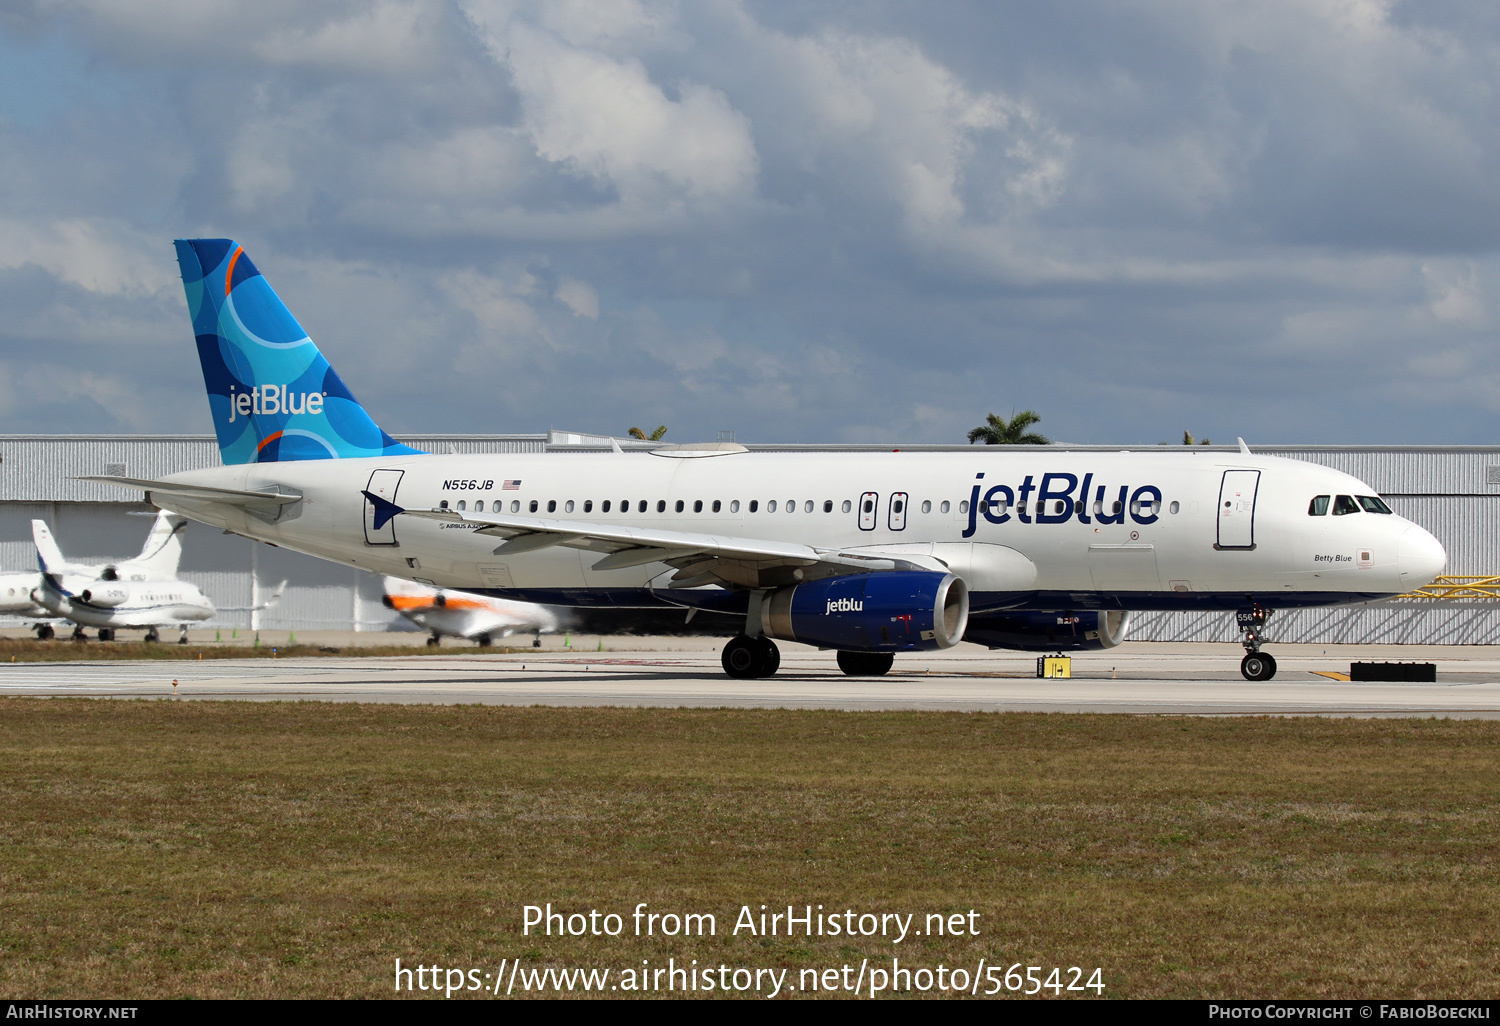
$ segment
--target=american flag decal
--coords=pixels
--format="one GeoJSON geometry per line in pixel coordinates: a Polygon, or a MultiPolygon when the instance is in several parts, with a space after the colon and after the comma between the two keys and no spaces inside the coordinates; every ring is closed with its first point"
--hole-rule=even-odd
{"type": "Polygon", "coordinates": [[[516,480],[505,480],[502,484],[502,490],[519,490],[522,482],[518,479],[516,480]]]}

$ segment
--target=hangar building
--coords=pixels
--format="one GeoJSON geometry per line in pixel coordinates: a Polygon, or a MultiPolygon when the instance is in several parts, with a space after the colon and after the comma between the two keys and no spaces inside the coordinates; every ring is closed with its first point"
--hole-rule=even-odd
{"type": "MultiPolygon", "coordinates": [[[[1396,512],[1426,527],[1445,545],[1450,559],[1445,575],[1477,578],[1456,597],[1404,599],[1378,604],[1278,613],[1267,632],[1271,642],[1500,644],[1500,589],[1481,580],[1500,569],[1500,446],[1256,446],[1255,452],[1317,462],[1352,474],[1376,488],[1396,512]]],[[[148,529],[151,509],[126,490],[74,479],[78,476],[104,474],[148,478],[218,464],[218,448],[210,435],[0,435],[0,571],[26,570],[35,566],[30,519],[47,519],[67,557],[95,563],[135,555],[148,529]]],[[[361,571],[257,543],[192,522],[185,535],[182,576],[200,586],[220,606],[254,607],[284,578],[290,584],[277,607],[256,613],[224,613],[216,623],[243,628],[277,630],[384,630],[397,620],[382,604],[379,578],[361,571]]],[[[516,453],[608,450],[609,437],[553,431],[538,434],[412,435],[402,440],[430,452],[516,453]]],[[[1130,632],[1132,640],[1236,640],[1232,613],[1139,613],[1130,632]]],[[[758,451],[835,451],[888,450],[889,445],[748,445],[758,451]]],[[[910,445],[906,451],[964,450],[966,446],[910,445]]],[[[1118,446],[1067,446],[1071,450],[1118,451],[1118,446]]],[[[625,448],[649,448],[656,444],[619,439],[625,448]]],[[[1234,447],[1200,447],[1198,451],[1236,451],[1234,447]]]]}

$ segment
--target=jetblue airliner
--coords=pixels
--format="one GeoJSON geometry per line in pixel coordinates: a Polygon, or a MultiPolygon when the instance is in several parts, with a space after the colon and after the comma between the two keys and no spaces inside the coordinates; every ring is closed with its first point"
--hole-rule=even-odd
{"type": "Polygon", "coordinates": [[[1427,531],[1394,513],[1369,485],[1333,469],[1282,458],[1183,449],[1108,453],[986,447],[947,453],[753,453],[733,444],[685,445],[635,453],[434,455],[398,443],[374,423],[237,242],[199,238],[175,243],[224,466],[153,479],[92,478],[146,491],[149,503],[244,536],[375,572],[443,587],[550,605],[630,608],[670,606],[715,612],[733,628],[721,662],[733,678],[768,677],[779,665],[778,639],[834,649],[844,673],[875,676],[889,671],[895,653],[949,648],[963,639],[992,647],[1037,650],[1111,647],[1124,639],[1132,610],[1220,610],[1237,614],[1244,636],[1243,676],[1262,681],[1275,673],[1275,658],[1261,650],[1266,616],[1276,609],[1364,602],[1410,591],[1431,581],[1446,564],[1444,549],[1427,531]]]}

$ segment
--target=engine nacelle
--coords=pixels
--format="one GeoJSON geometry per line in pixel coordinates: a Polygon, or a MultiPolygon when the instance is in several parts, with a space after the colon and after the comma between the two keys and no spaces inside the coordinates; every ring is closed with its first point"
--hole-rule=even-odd
{"type": "Polygon", "coordinates": [[[129,588],[117,584],[97,585],[81,591],[78,596],[83,602],[96,607],[105,608],[112,608],[123,604],[130,598],[131,592],[129,588]]]}
{"type": "Polygon", "coordinates": [[[1099,650],[1113,648],[1122,642],[1128,632],[1132,614],[1127,611],[1044,612],[1040,611],[1001,611],[985,613],[970,620],[965,640],[990,647],[1026,651],[1099,650]]]}
{"type": "Polygon", "coordinates": [[[956,575],[934,572],[896,571],[833,577],[774,590],[767,595],[762,611],[762,628],[770,637],[848,651],[890,651],[945,649],[957,644],[963,637],[968,621],[969,599],[967,586],[956,575]]]}

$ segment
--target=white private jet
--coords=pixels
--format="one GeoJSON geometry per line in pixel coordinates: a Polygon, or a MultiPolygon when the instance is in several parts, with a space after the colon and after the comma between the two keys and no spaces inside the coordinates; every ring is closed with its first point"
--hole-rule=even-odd
{"type": "MultiPolygon", "coordinates": [[[[104,564],[86,564],[65,560],[44,523],[41,527],[50,551],[57,552],[61,572],[71,576],[103,581],[138,581],[176,577],[181,554],[181,535],[188,522],[187,518],[166,512],[158,512],[139,555],[130,559],[104,564]]],[[[45,620],[55,615],[32,599],[32,593],[43,583],[40,569],[27,572],[0,574],[0,614],[45,620]]],[[[55,629],[49,623],[39,623],[35,625],[40,640],[52,637],[55,629]]],[[[35,540],[37,522],[33,523],[33,535],[35,540]]]]}
{"type": "Polygon", "coordinates": [[[550,610],[534,603],[511,601],[465,591],[439,588],[388,576],[384,580],[383,605],[431,632],[428,645],[438,645],[443,635],[476,640],[481,647],[489,647],[496,638],[502,639],[517,633],[533,633],[539,636],[543,633],[555,633],[559,628],[558,619],[550,610]]]}
{"type": "MultiPolygon", "coordinates": [[[[219,612],[198,587],[175,577],[181,549],[178,535],[185,523],[174,517],[168,539],[154,561],[116,566],[97,576],[66,563],[44,520],[32,520],[33,535],[40,571],[40,583],[32,591],[31,600],[49,615],[74,622],[74,639],[83,640],[83,627],[96,627],[100,641],[113,641],[118,628],[145,630],[144,641],[158,642],[160,628],[174,626],[180,629],[179,644],[187,644],[188,624],[208,620],[219,612]],[[124,576],[119,572],[121,567],[129,568],[124,576]]],[[[287,582],[283,580],[266,603],[254,609],[268,608],[278,602],[287,582]]]]}
{"type": "Polygon", "coordinates": [[[1373,601],[1430,583],[1446,563],[1444,548],[1426,530],[1393,513],[1368,484],[1329,468],[1281,458],[1189,450],[1072,452],[1043,447],[981,447],[959,452],[752,453],[733,445],[681,446],[642,453],[428,455],[391,439],[367,414],[237,243],[200,238],[175,243],[224,466],[151,479],[90,477],[145,491],[151,503],[244,536],[380,573],[499,597],[562,606],[694,608],[732,614],[738,631],[723,650],[723,668],[734,677],[769,676],[779,665],[778,639],[834,649],[846,674],[884,674],[898,652],[949,648],[962,640],[1011,649],[1108,648],[1125,637],[1131,610],[1220,610],[1238,614],[1244,634],[1243,676],[1262,681],[1275,673],[1275,659],[1261,649],[1269,610],[1373,601]]]}

